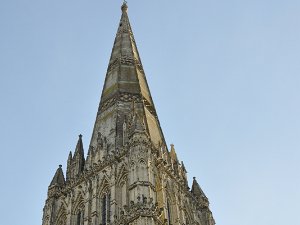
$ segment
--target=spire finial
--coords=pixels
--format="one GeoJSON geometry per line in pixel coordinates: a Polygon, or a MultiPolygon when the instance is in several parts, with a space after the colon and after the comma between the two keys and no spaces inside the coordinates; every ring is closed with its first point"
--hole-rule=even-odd
{"type": "Polygon", "coordinates": [[[125,0],[123,2],[123,4],[121,8],[122,12],[127,12],[128,6],[127,5],[127,1],[125,0]]]}

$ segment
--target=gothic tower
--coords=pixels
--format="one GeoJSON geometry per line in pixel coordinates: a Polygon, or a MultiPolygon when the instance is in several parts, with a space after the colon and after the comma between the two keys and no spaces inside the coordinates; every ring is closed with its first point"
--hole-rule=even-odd
{"type": "Polygon", "coordinates": [[[86,159],[84,155],[82,136],[80,134],[74,153],[70,152],[67,162],[66,180],[60,164],[48,188],[48,194],[43,213],[43,225],[164,225],[185,225],[189,224],[208,225],[215,225],[212,214],[209,208],[209,201],[194,177],[191,191],[188,185],[186,170],[184,164],[178,160],[174,146],[167,148],[147,82],[127,13],[128,5],[124,3],[121,8],[122,14],[111,55],[91,140],[86,159]]]}

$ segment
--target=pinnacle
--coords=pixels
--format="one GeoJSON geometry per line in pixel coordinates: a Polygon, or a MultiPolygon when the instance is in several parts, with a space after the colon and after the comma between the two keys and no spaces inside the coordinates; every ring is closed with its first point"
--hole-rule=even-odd
{"type": "Polygon", "coordinates": [[[59,165],[59,167],[56,172],[50,184],[50,186],[56,185],[61,186],[65,184],[65,180],[62,168],[62,165],[59,165]]]}
{"type": "Polygon", "coordinates": [[[192,194],[198,198],[202,198],[207,199],[207,198],[204,193],[197,181],[195,176],[194,178],[193,176],[193,178],[192,191],[191,189],[192,194]]]}
{"type": "Polygon", "coordinates": [[[79,150],[79,152],[83,152],[83,145],[82,140],[82,136],[80,133],[79,137],[76,147],[75,153],[77,153],[79,150]]]}
{"type": "Polygon", "coordinates": [[[124,1],[121,7],[122,12],[127,12],[128,6],[127,5],[127,1],[124,0],[124,1]]]}
{"type": "Polygon", "coordinates": [[[178,160],[174,145],[175,144],[171,144],[171,146],[170,155],[173,160],[177,162],[178,160]]]}

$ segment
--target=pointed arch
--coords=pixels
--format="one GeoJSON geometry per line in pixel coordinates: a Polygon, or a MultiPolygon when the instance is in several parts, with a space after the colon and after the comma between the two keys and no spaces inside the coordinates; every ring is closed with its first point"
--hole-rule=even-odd
{"type": "Polygon", "coordinates": [[[99,219],[98,224],[105,225],[109,224],[110,223],[111,207],[111,195],[109,182],[107,176],[104,176],[104,177],[101,183],[97,192],[97,205],[98,217],[99,219]]]}
{"type": "Polygon", "coordinates": [[[109,179],[107,175],[104,175],[104,176],[98,188],[97,192],[97,196],[100,197],[105,190],[109,188],[110,184],[109,186],[109,179]]]}
{"type": "Polygon", "coordinates": [[[138,177],[140,181],[148,181],[148,175],[147,164],[145,158],[141,157],[138,160],[138,177]]]}
{"type": "Polygon", "coordinates": [[[50,220],[50,216],[48,215],[46,215],[43,220],[43,225],[48,225],[50,220]]]}
{"type": "Polygon", "coordinates": [[[84,208],[84,200],[83,196],[81,192],[79,192],[76,199],[74,204],[72,208],[72,214],[76,213],[79,209],[84,208]]]}
{"type": "Polygon", "coordinates": [[[174,193],[175,194],[172,184],[171,186],[169,181],[167,181],[166,184],[165,189],[166,195],[165,204],[166,208],[167,224],[170,225],[175,223],[175,216],[177,215],[175,207],[176,201],[174,193]]]}
{"type": "Polygon", "coordinates": [[[168,181],[166,183],[166,193],[167,199],[168,197],[172,204],[176,203],[175,202],[175,197],[174,192],[175,194],[173,186],[169,184],[171,183],[168,181]]]}
{"type": "MultiPolygon", "coordinates": [[[[187,207],[185,210],[184,208],[184,214],[185,224],[187,225],[191,225],[193,220],[192,214],[191,213],[187,207]]],[[[187,205],[186,203],[185,205],[187,205]]]]}
{"type": "Polygon", "coordinates": [[[80,191],[77,196],[75,203],[72,208],[72,224],[77,225],[82,225],[84,224],[85,208],[84,198],[82,197],[83,195],[81,191],[80,191]]]}
{"type": "Polygon", "coordinates": [[[135,161],[133,159],[130,163],[130,167],[129,168],[130,172],[129,179],[129,183],[132,184],[136,181],[136,170],[137,170],[135,161]]]}
{"type": "Polygon", "coordinates": [[[66,225],[67,223],[67,216],[65,206],[62,204],[58,211],[55,221],[55,223],[53,224],[58,225],[66,225]]]}
{"type": "Polygon", "coordinates": [[[128,164],[124,163],[120,168],[116,179],[116,189],[115,198],[117,205],[116,203],[117,211],[117,212],[120,216],[120,214],[123,209],[124,205],[128,205],[129,197],[128,187],[129,183],[128,176],[129,172],[128,171],[128,164]]]}
{"type": "Polygon", "coordinates": [[[128,173],[127,165],[125,164],[123,164],[120,168],[118,173],[116,181],[117,185],[121,186],[120,185],[122,181],[123,183],[123,181],[126,177],[127,179],[128,173]]]}

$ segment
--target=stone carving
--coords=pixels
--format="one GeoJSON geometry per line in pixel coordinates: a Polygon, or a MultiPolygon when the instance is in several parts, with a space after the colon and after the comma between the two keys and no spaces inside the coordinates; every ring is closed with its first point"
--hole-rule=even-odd
{"type": "Polygon", "coordinates": [[[123,65],[135,65],[134,62],[135,62],[134,57],[133,57],[130,55],[122,55],[120,59],[120,63],[123,65]]]}
{"type": "Polygon", "coordinates": [[[135,220],[135,218],[140,217],[150,217],[154,218],[157,222],[157,224],[164,224],[159,219],[163,211],[163,208],[158,208],[158,203],[154,203],[152,198],[148,198],[143,195],[139,195],[136,202],[132,201],[131,201],[129,205],[125,205],[124,207],[124,211],[121,211],[121,216],[117,224],[127,224],[135,220]]]}
{"type": "Polygon", "coordinates": [[[140,94],[123,93],[122,93],[121,93],[118,98],[119,101],[128,102],[140,103],[142,102],[142,98],[140,94]]]}

